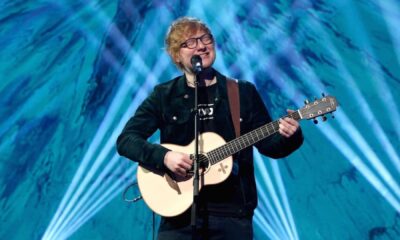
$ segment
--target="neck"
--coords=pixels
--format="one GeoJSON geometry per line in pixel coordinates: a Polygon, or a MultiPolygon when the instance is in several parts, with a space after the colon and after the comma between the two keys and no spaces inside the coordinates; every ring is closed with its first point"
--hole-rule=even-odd
{"type": "MultiPolygon", "coordinates": [[[[214,84],[216,81],[216,77],[215,72],[213,68],[207,68],[200,72],[197,76],[198,79],[196,80],[199,82],[199,86],[208,86],[214,84]]],[[[190,87],[194,87],[195,85],[194,81],[195,79],[195,74],[187,72],[185,72],[185,77],[186,75],[187,82],[190,87]]]]}

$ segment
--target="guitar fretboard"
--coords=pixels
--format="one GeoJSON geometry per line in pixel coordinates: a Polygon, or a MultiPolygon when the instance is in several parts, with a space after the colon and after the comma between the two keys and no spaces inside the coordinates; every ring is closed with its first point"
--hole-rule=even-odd
{"type": "MultiPolygon", "coordinates": [[[[279,120],[274,121],[262,126],[239,137],[207,153],[206,154],[209,161],[211,165],[215,164],[224,159],[248,147],[253,145],[258,142],[272,135],[277,132],[278,132],[279,128],[279,120]]],[[[297,120],[301,119],[300,112],[296,111],[286,116],[282,118],[288,117],[297,120]]]]}

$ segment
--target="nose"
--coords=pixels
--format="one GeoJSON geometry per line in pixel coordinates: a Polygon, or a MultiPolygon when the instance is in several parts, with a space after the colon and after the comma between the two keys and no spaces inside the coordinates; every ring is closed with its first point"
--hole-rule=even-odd
{"type": "Polygon", "coordinates": [[[197,48],[201,49],[205,48],[205,44],[199,39],[197,39],[197,48]]]}

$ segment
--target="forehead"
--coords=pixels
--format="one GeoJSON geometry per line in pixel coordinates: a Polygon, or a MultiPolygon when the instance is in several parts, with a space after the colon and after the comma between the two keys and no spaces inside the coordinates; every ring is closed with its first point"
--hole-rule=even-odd
{"type": "Polygon", "coordinates": [[[184,37],[184,39],[196,38],[201,36],[207,33],[206,31],[202,29],[198,29],[197,31],[185,34],[184,37]]]}
{"type": "Polygon", "coordinates": [[[180,29],[181,35],[180,33],[182,40],[186,39],[200,36],[205,33],[208,32],[207,27],[197,22],[188,22],[181,25],[180,29]]]}

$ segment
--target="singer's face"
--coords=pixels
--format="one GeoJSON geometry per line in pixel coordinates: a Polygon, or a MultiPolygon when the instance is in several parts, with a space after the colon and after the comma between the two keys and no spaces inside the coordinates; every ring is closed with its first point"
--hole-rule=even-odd
{"type": "Polygon", "coordinates": [[[213,38],[210,44],[209,42],[210,40],[206,32],[199,30],[196,34],[190,35],[186,37],[185,41],[192,42],[188,46],[183,43],[179,51],[178,57],[177,58],[177,62],[182,64],[184,67],[184,71],[190,73],[190,69],[192,68],[191,61],[192,56],[196,55],[200,56],[202,60],[202,64],[203,68],[211,67],[215,60],[216,55],[215,54],[215,48],[213,38]],[[193,41],[197,41],[197,46],[196,44],[194,48],[192,45],[193,41]]]}

